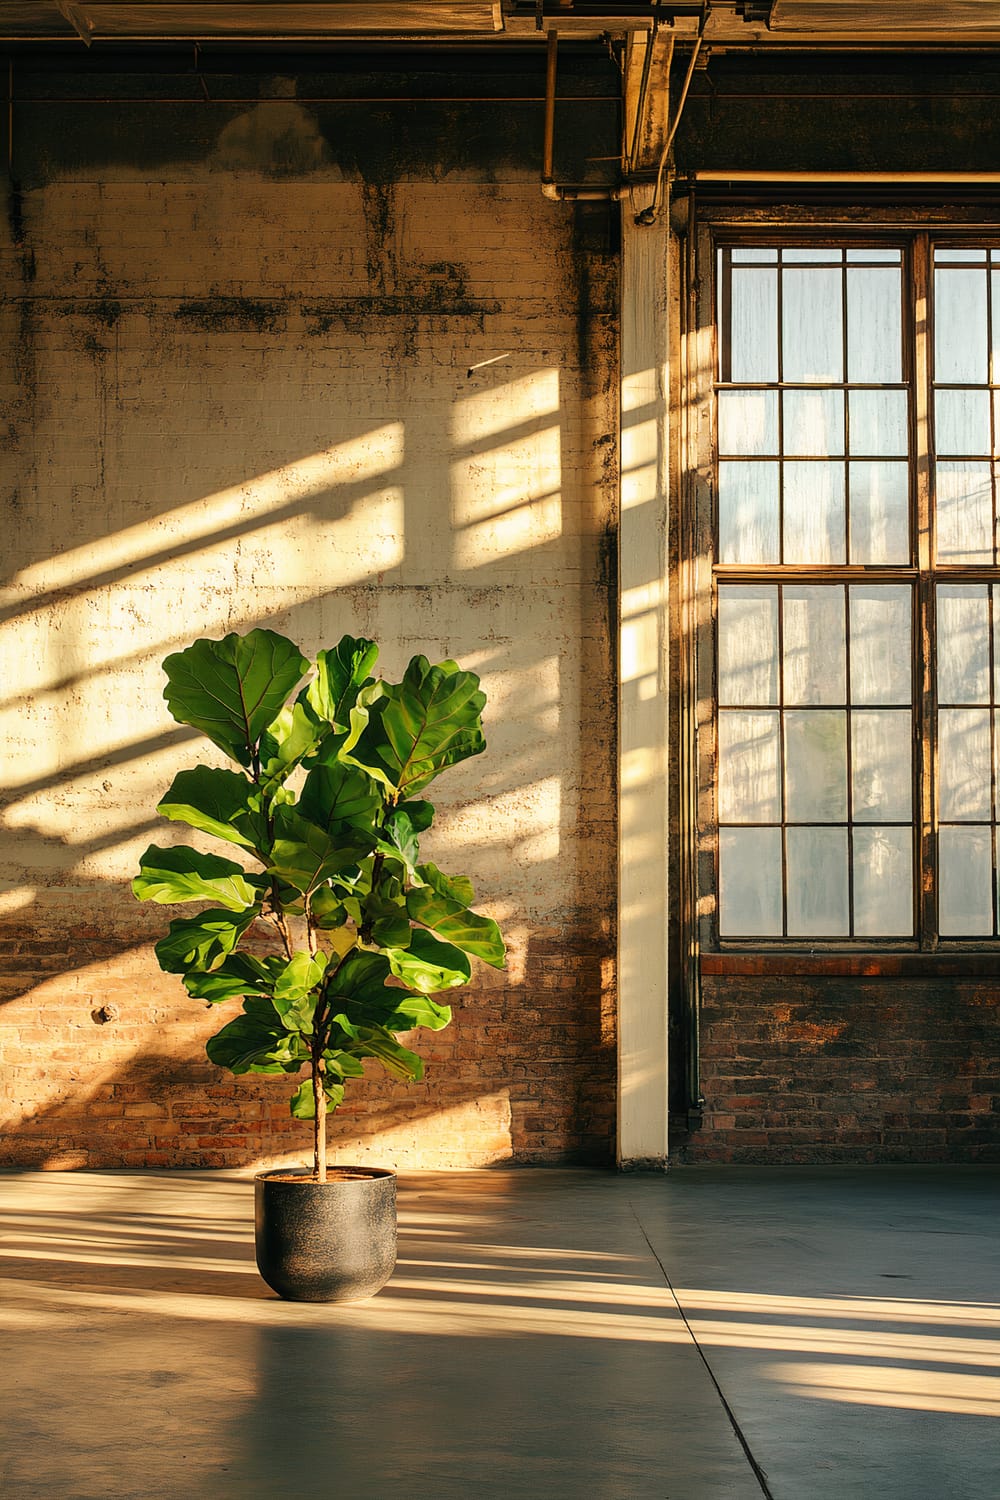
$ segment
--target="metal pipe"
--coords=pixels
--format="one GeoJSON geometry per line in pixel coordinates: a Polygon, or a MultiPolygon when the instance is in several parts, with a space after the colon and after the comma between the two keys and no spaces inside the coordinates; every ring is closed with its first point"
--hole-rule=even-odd
{"type": "Polygon", "coordinates": [[[550,30],[547,35],[545,103],[542,178],[543,186],[554,183],[554,137],[558,34],[557,30],[550,30]]]}
{"type": "Polygon", "coordinates": [[[841,183],[863,185],[873,183],[916,184],[975,184],[1000,185],[1000,172],[970,171],[816,171],[699,169],[686,178],[694,183],[724,182],[816,184],[820,185],[841,183]]]}

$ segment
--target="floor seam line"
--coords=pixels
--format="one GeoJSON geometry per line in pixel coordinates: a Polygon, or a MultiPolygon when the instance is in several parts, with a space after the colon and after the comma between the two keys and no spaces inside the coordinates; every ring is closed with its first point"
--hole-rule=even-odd
{"type": "Polygon", "coordinates": [[[650,1239],[634,1205],[630,1202],[629,1207],[651,1254],[659,1267],[668,1291],[690,1337],[693,1345],[710,1379],[737,1439],[766,1500],[776,1500],[768,1482],[768,1476],[757,1461],[735,1414],[727,1399],[681,1302],[665,1265],[650,1239]]]}

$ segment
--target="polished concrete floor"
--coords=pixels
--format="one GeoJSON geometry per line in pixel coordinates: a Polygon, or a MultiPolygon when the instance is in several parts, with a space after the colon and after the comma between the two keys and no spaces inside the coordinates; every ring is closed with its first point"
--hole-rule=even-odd
{"type": "Polygon", "coordinates": [[[8,1500],[366,1500],[517,1496],[545,1500],[990,1500],[1000,1498],[1000,1175],[987,1168],[683,1168],[659,1178],[544,1169],[407,1175],[401,1180],[398,1271],[377,1298],[347,1306],[283,1304],[258,1279],[253,1263],[250,1183],[244,1175],[211,1173],[0,1173],[0,1493],[8,1500]]]}

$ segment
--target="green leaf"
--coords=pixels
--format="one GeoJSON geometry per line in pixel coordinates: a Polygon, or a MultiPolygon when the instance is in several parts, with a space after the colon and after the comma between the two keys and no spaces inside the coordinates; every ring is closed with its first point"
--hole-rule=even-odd
{"type": "Polygon", "coordinates": [[[302,816],[324,829],[351,824],[370,830],[384,805],[384,797],[377,784],[367,773],[351,765],[336,762],[332,764],[321,763],[310,770],[303,785],[298,804],[302,816]]]}
{"type": "Polygon", "coordinates": [[[211,972],[189,971],[184,977],[184,986],[192,997],[215,1004],[252,995],[266,997],[270,1006],[270,993],[276,974],[283,965],[284,959],[272,958],[262,960],[246,953],[233,953],[211,972]]]}
{"type": "Polygon", "coordinates": [[[430,886],[412,888],[408,893],[406,904],[409,917],[436,932],[441,938],[496,968],[503,968],[505,961],[505,945],[499,928],[495,921],[472,912],[459,902],[449,898],[430,886]]]}
{"type": "Polygon", "coordinates": [[[310,913],[313,923],[322,930],[331,930],[344,926],[348,919],[348,913],[341,900],[328,885],[321,885],[312,892],[309,903],[310,913]]]}
{"type": "Polygon", "coordinates": [[[371,705],[369,722],[353,752],[353,761],[389,783],[397,795],[408,796],[430,783],[443,769],[486,749],[479,716],[486,700],[474,673],[463,671],[451,660],[432,666],[424,656],[413,657],[400,685],[382,684],[382,696],[371,705]]]}
{"type": "Polygon", "coordinates": [[[341,1002],[356,1004],[365,1008],[374,1007],[379,1019],[392,1010],[400,997],[399,991],[386,989],[386,981],[391,972],[389,959],[383,954],[360,949],[349,954],[336,971],[327,978],[326,995],[332,1011],[338,1009],[341,1002]]]}
{"type": "Polygon", "coordinates": [[[423,928],[416,928],[412,932],[409,948],[403,949],[389,949],[386,954],[392,973],[406,984],[425,994],[452,988],[467,983],[471,976],[471,966],[468,958],[459,948],[439,940],[423,928]]]}
{"type": "Polygon", "coordinates": [[[316,663],[316,675],[305,691],[307,701],[316,714],[327,723],[341,727],[347,727],[350,710],[356,701],[359,689],[366,684],[379,653],[377,644],[369,640],[345,635],[335,648],[318,652],[316,663]]]}
{"type": "Polygon", "coordinates": [[[222,768],[198,766],[191,770],[180,772],[157,808],[158,812],[169,819],[181,822],[225,840],[253,849],[264,850],[267,844],[266,824],[262,815],[260,795],[252,783],[242,774],[222,768]]]}
{"type": "Polygon", "coordinates": [[[306,895],[317,885],[353,865],[370,851],[373,841],[371,836],[349,825],[328,831],[311,822],[288,806],[275,808],[274,816],[275,838],[271,853],[270,871],[306,895]]]}
{"type": "Polygon", "coordinates": [[[415,1053],[403,1047],[391,1033],[382,1027],[359,1028],[358,1046],[364,1049],[364,1054],[377,1058],[392,1076],[409,1081],[419,1081],[423,1076],[424,1067],[422,1059],[415,1053]]]}
{"type": "Polygon", "coordinates": [[[464,876],[446,876],[432,862],[418,866],[418,874],[422,882],[431,887],[445,897],[463,907],[469,907],[474,899],[474,889],[470,880],[464,876]]]}
{"type": "MultiPolygon", "coordinates": [[[[303,1081],[293,1095],[290,1102],[290,1112],[294,1118],[305,1120],[313,1120],[316,1114],[315,1097],[311,1075],[303,1081]]],[[[328,1113],[334,1111],[342,1101],[345,1091],[343,1083],[324,1077],[323,1088],[328,1113]]]]}
{"type": "Polygon", "coordinates": [[[326,955],[321,953],[314,956],[298,951],[285,966],[273,985],[272,996],[275,1009],[287,1026],[308,1034],[312,1034],[318,987],[321,983],[326,965],[326,955]]]}
{"type": "Polygon", "coordinates": [[[198,900],[216,901],[230,910],[243,910],[257,902],[260,896],[242,867],[230,861],[183,846],[165,848],[150,845],[140,860],[140,874],[132,881],[132,890],[137,899],[169,904],[198,900]]]}
{"type": "Polygon", "coordinates": [[[328,726],[318,721],[309,708],[300,701],[285,707],[262,735],[260,741],[261,778],[270,792],[276,790],[304,758],[315,749],[328,732],[328,726]]]}
{"type": "Polygon", "coordinates": [[[440,1005],[425,995],[407,994],[399,1003],[395,1011],[385,1022],[386,1028],[391,1031],[406,1031],[421,1027],[433,1030],[440,1030],[449,1025],[452,1019],[451,1007],[440,1005]]]}
{"type": "Polygon", "coordinates": [[[309,1059],[308,1049],[297,1035],[289,1034],[280,1024],[270,1024],[256,1015],[243,1014],[230,1022],[207,1042],[206,1051],[211,1061],[239,1075],[250,1071],[271,1074],[287,1072],[309,1059]]]}
{"type": "Polygon", "coordinates": [[[412,818],[407,808],[422,804],[408,804],[395,809],[387,815],[382,824],[384,838],[376,847],[381,852],[390,852],[400,855],[409,874],[415,875],[419,853],[417,834],[412,818]]]}
{"type": "Polygon", "coordinates": [[[259,913],[256,907],[238,916],[229,910],[207,909],[196,916],[171,920],[168,934],[157,942],[155,950],[160,967],[164,972],[182,974],[192,970],[209,971],[216,967],[231,953],[239,939],[256,920],[259,913]]]}
{"type": "Polygon", "coordinates": [[[269,630],[254,630],[242,636],[233,632],[220,641],[200,639],[185,650],[167,657],[163,664],[168,680],[164,695],[170,712],[178,722],[195,727],[242,765],[250,768],[259,739],[276,718],[288,697],[311,665],[292,642],[269,630]]]}

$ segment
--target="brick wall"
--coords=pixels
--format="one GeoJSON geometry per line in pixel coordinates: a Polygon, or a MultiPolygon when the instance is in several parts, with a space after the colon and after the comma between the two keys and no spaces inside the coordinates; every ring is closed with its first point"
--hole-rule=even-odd
{"type": "MultiPolygon", "coordinates": [[[[154,804],[177,770],[212,754],[170,720],[162,700],[161,658],[197,637],[266,624],[314,651],[349,631],[378,638],[391,676],[417,651],[479,671],[488,694],[487,755],[443,777],[425,856],[474,878],[480,906],[501,921],[511,945],[506,974],[481,973],[457,1001],[454,1027],[425,1041],[428,1081],[406,1090],[373,1072],[338,1112],[332,1131],[338,1155],[415,1166],[581,1157],[607,1161],[613,1152],[614,701],[609,613],[614,556],[617,272],[604,221],[543,201],[526,140],[541,144],[540,79],[516,85],[539,100],[513,131],[500,128],[511,109],[441,106],[358,109],[298,105],[295,78],[229,80],[244,102],[179,108],[156,100],[189,84],[142,76],[18,74],[19,98],[46,93],[88,103],[20,104],[15,113],[15,176],[3,228],[4,549],[0,587],[0,1085],[3,1162],[50,1165],[234,1165],[302,1157],[309,1129],[289,1119],[284,1086],[270,1079],[232,1079],[206,1062],[202,1043],[221,1024],[158,970],[149,948],[172,913],[134,904],[127,886],[146,843],[186,836],[155,817],[154,804]],[[88,101],[117,94],[145,101],[118,107],[88,101]]],[[[309,95],[375,87],[351,72],[307,83],[309,95]]],[[[472,92],[460,69],[447,88],[472,92]]],[[[483,88],[517,92],[503,76],[483,88]]]]}
{"type": "Polygon", "coordinates": [[[702,1003],[701,1074],[705,1104],[703,1125],[690,1136],[683,1150],[684,1160],[776,1163],[858,1161],[1000,1161],[1000,988],[995,981],[898,977],[876,980],[794,976],[758,978],[730,975],[705,978],[702,1003]]]}

